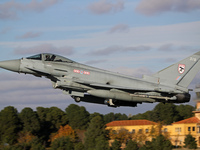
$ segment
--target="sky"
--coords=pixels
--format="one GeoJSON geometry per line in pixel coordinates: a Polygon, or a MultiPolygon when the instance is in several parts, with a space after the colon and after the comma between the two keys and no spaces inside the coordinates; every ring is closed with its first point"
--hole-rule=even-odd
{"type": "MultiPolygon", "coordinates": [[[[140,77],[144,74],[150,75],[162,69],[187,57],[200,50],[200,0],[83,0],[19,0],[0,0],[0,60],[18,59],[40,53],[47,52],[58,54],[75,61],[96,67],[136,77],[140,77]]],[[[135,114],[145,112],[154,108],[156,104],[138,104],[138,107],[126,107],[112,108],[105,105],[100,105],[81,102],[77,103],[69,96],[62,94],[61,90],[53,89],[50,81],[45,78],[39,78],[29,75],[19,74],[0,69],[0,110],[7,106],[13,106],[20,111],[24,108],[29,106],[35,110],[38,106],[47,107],[51,107],[56,106],[63,110],[70,104],[75,104],[85,107],[90,113],[97,112],[104,114],[112,112],[116,113],[135,114]]],[[[200,83],[200,74],[198,74],[189,87],[194,89],[196,85],[200,83]]],[[[195,93],[191,91],[192,99],[188,104],[194,106],[195,93]]]]}

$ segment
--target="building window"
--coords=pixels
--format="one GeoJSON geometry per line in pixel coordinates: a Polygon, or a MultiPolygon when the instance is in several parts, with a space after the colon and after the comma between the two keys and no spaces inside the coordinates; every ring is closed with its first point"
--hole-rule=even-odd
{"type": "Polygon", "coordinates": [[[149,131],[149,129],[146,129],[146,133],[150,132],[149,131]]]}
{"type": "Polygon", "coordinates": [[[175,128],[175,132],[178,132],[178,128],[175,128]]]}
{"type": "Polygon", "coordinates": [[[132,133],[134,134],[135,133],[135,129],[132,129],[132,133]]]}
{"type": "Polygon", "coordinates": [[[139,129],[139,133],[142,133],[142,129],[139,129]]]}
{"type": "Polygon", "coordinates": [[[168,132],[168,129],[166,128],[164,128],[164,132],[168,132]]]}
{"type": "Polygon", "coordinates": [[[179,127],[180,128],[175,128],[175,132],[181,132],[181,128],[179,127]]]}
{"type": "Polygon", "coordinates": [[[188,131],[191,131],[191,127],[188,127],[188,131]]]}
{"type": "Polygon", "coordinates": [[[192,131],[195,131],[195,127],[194,128],[193,126],[192,131]]]}
{"type": "Polygon", "coordinates": [[[197,133],[200,133],[200,127],[198,125],[197,128],[197,133]]]}

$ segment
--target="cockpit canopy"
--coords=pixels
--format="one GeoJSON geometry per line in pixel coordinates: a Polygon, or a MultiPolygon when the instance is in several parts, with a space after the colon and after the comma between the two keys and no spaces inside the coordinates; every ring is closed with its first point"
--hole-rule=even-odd
{"type": "Polygon", "coordinates": [[[73,63],[73,61],[64,57],[57,55],[48,53],[44,53],[42,54],[38,54],[33,56],[27,57],[27,59],[38,60],[47,61],[60,62],[64,62],[73,63]]]}

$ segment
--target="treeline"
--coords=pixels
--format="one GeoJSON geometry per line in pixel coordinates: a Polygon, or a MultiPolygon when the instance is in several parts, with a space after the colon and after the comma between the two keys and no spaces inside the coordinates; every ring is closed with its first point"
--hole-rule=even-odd
{"type": "Polygon", "coordinates": [[[172,103],[168,103],[164,104],[162,103],[158,103],[152,111],[148,111],[142,114],[133,115],[130,119],[132,120],[145,119],[156,122],[162,122],[166,125],[168,125],[174,122],[175,122],[189,118],[193,116],[194,114],[191,112],[195,110],[195,108],[193,106],[189,105],[176,105],[172,103]]]}
{"type": "Polygon", "coordinates": [[[129,117],[125,114],[117,113],[111,113],[103,115],[95,112],[95,113],[90,114],[83,106],[79,106],[74,104],[69,105],[64,111],[56,107],[47,108],[41,107],[37,107],[35,111],[30,108],[25,108],[19,113],[15,107],[9,106],[0,111],[0,149],[13,150],[21,149],[32,150],[43,150],[50,147],[52,150],[64,146],[64,149],[73,149],[78,150],[87,149],[109,149],[108,140],[109,142],[109,133],[105,129],[105,124],[112,121],[117,120],[140,119],[146,119],[154,121],[163,121],[167,124],[184,119],[188,118],[192,116],[193,107],[189,105],[181,105],[177,106],[173,104],[164,104],[160,103],[151,111],[129,117]]]}
{"type": "Polygon", "coordinates": [[[111,121],[116,120],[127,120],[128,118],[126,114],[115,113],[111,113],[104,115],[98,113],[94,113],[90,114],[84,107],[73,104],[71,104],[64,111],[56,107],[47,108],[39,107],[36,108],[36,111],[34,111],[30,108],[25,108],[19,113],[15,107],[9,106],[0,111],[0,141],[1,147],[10,147],[14,146],[14,149],[16,149],[16,145],[19,147],[24,147],[28,148],[33,147],[36,149],[41,149],[52,146],[52,143],[50,139],[51,135],[57,133],[61,126],[69,125],[76,133],[81,135],[76,135],[76,139],[74,143],[80,145],[79,142],[82,142],[85,136],[82,132],[87,130],[93,118],[100,117],[101,121],[100,126],[105,127],[105,124],[111,121]]]}

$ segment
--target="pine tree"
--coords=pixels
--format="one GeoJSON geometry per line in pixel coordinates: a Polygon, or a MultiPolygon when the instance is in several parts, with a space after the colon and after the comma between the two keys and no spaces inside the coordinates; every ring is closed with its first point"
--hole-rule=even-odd
{"type": "Polygon", "coordinates": [[[103,134],[99,136],[98,136],[95,141],[96,145],[96,146],[95,150],[109,150],[109,148],[110,150],[108,141],[103,134]]]}
{"type": "MultiPolygon", "coordinates": [[[[95,140],[101,136],[103,136],[105,139],[106,137],[106,133],[104,124],[103,119],[101,116],[97,116],[93,118],[92,117],[91,123],[90,121],[89,126],[85,134],[85,141],[84,145],[86,150],[94,150],[96,147],[97,141],[95,140]]],[[[102,140],[104,138],[101,138],[101,139],[102,140]]]]}
{"type": "Polygon", "coordinates": [[[83,130],[87,129],[90,115],[88,111],[84,108],[86,107],[79,106],[74,104],[71,104],[65,109],[66,113],[66,114],[69,120],[69,124],[74,130],[77,129],[83,130]]]}
{"type": "Polygon", "coordinates": [[[35,112],[30,108],[24,108],[19,115],[20,120],[22,123],[23,127],[23,131],[25,132],[29,132],[36,135],[39,131],[40,130],[40,126],[41,126],[39,121],[39,117],[38,117],[36,112],[35,112]]]}
{"type": "Polygon", "coordinates": [[[20,123],[17,110],[13,107],[11,106],[7,106],[9,107],[5,107],[0,113],[0,142],[4,143],[13,144],[17,141],[17,135],[20,129],[20,123]]]}

